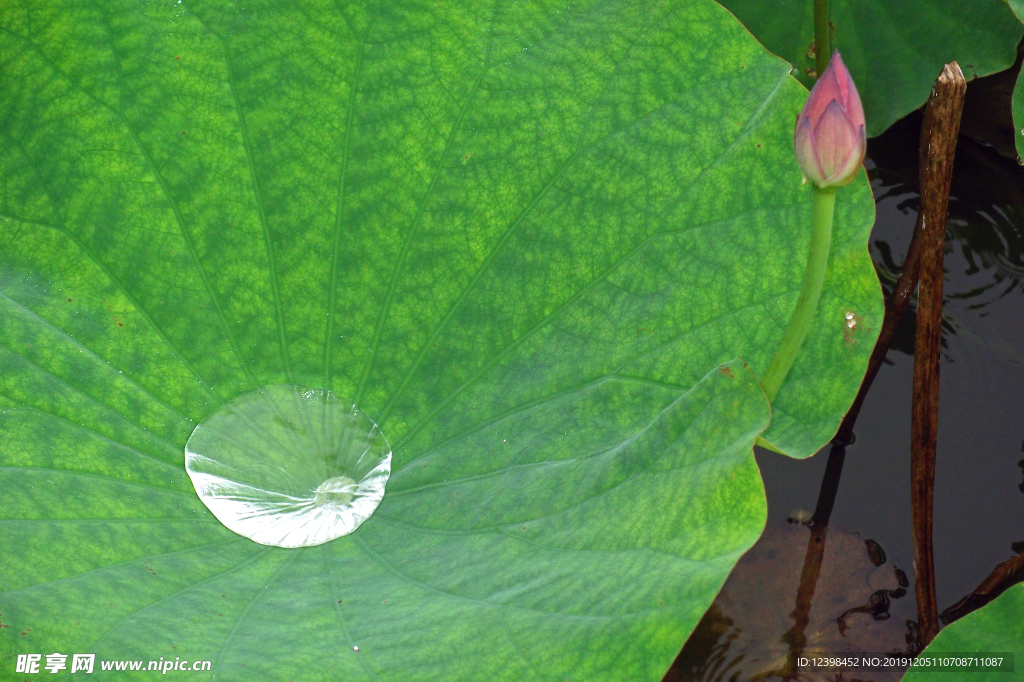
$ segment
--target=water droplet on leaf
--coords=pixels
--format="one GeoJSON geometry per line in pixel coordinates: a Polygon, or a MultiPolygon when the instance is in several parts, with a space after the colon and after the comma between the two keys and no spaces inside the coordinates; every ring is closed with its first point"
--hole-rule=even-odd
{"type": "Polygon", "coordinates": [[[202,501],[227,528],[265,546],[298,547],[319,545],[355,531],[373,513],[382,499],[390,472],[392,455],[389,443],[373,420],[351,403],[323,389],[304,389],[296,386],[274,385],[241,396],[220,407],[197,426],[185,446],[186,469],[202,501]]]}

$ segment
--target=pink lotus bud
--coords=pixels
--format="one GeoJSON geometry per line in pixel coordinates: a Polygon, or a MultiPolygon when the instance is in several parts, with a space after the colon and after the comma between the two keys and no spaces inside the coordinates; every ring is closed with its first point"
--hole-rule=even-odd
{"type": "Polygon", "coordinates": [[[796,122],[794,134],[795,155],[804,177],[822,188],[842,186],[851,183],[861,167],[866,151],[865,119],[860,99],[852,79],[837,50],[833,55],[829,64],[812,89],[796,122]]]}

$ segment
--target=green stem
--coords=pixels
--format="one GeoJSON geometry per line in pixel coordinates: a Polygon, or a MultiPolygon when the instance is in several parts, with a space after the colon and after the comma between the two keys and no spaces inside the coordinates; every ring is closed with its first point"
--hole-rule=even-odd
{"type": "Polygon", "coordinates": [[[822,189],[814,186],[811,243],[799,297],[781,342],[761,382],[762,387],[770,401],[774,400],[803,344],[814,319],[826,272],[830,249],[836,187],[822,189]]]}
{"type": "Polygon", "coordinates": [[[821,75],[827,67],[830,60],[832,51],[829,20],[829,11],[828,0],[814,0],[814,21],[816,61],[817,75],[821,75]]]}

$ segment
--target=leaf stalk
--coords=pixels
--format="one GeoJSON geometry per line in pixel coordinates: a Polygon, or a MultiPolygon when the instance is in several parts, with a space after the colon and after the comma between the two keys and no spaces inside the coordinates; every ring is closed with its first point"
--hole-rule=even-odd
{"type": "Polygon", "coordinates": [[[831,243],[836,187],[820,188],[814,185],[811,243],[800,292],[796,305],[786,329],[783,338],[762,379],[761,385],[769,400],[773,401],[782,385],[803,345],[814,318],[825,278],[831,243]]]}
{"type": "Polygon", "coordinates": [[[815,54],[816,60],[816,76],[823,74],[828,65],[832,51],[829,15],[829,5],[828,0],[814,0],[814,7],[815,54]]]}

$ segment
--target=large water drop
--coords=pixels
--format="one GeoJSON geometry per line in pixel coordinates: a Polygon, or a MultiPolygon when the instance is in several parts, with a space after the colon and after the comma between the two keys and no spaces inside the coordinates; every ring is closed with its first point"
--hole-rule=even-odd
{"type": "Polygon", "coordinates": [[[227,528],[260,544],[291,548],[318,545],[355,531],[374,511],[382,500],[390,471],[392,455],[390,445],[373,420],[346,401],[325,390],[275,384],[236,398],[213,413],[194,430],[185,446],[186,469],[201,500],[227,528]]]}

